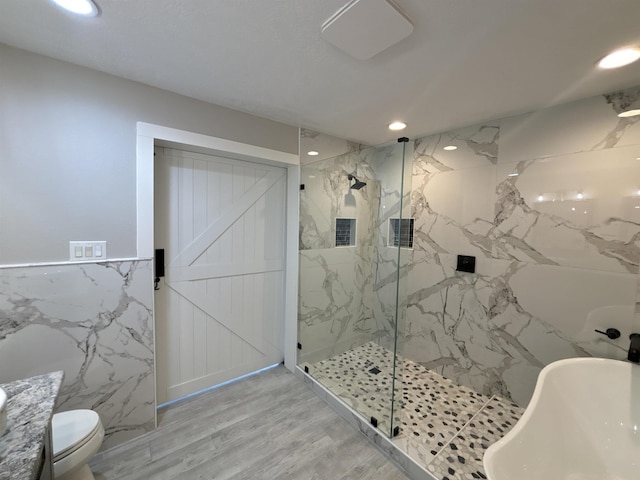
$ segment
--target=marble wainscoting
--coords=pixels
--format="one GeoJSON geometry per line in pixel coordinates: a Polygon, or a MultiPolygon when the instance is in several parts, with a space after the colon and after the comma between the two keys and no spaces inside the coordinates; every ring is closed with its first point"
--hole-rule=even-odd
{"type": "Polygon", "coordinates": [[[63,411],[79,408],[93,409],[100,414],[106,433],[103,450],[153,429],[155,425],[154,353],[152,315],[152,268],[150,260],[109,262],[96,264],[71,264],[0,269],[0,362],[3,366],[0,375],[0,383],[62,369],[65,375],[56,410],[63,411]]]}
{"type": "Polygon", "coordinates": [[[528,402],[539,370],[549,363],[562,358],[591,355],[625,359],[629,334],[640,326],[634,315],[638,302],[638,268],[640,257],[640,171],[636,158],[640,157],[640,124],[637,119],[617,118],[617,113],[640,101],[640,87],[479,126],[417,140],[413,165],[412,204],[416,227],[409,277],[408,317],[401,354],[485,395],[497,394],[525,406],[528,402]],[[456,272],[456,254],[476,255],[476,274],[456,272]],[[623,333],[619,340],[611,340],[593,331],[616,327],[623,333]],[[457,145],[455,152],[442,150],[444,145],[457,145]]]}

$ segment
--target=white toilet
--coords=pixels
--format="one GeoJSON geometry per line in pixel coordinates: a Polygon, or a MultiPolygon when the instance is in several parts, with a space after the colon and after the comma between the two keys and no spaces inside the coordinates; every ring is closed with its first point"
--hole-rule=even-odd
{"type": "Polygon", "coordinates": [[[100,449],[104,436],[104,428],[97,413],[91,410],[81,409],[54,414],[52,420],[52,439],[54,480],[94,480],[94,477],[88,466],[89,459],[100,449]]]}

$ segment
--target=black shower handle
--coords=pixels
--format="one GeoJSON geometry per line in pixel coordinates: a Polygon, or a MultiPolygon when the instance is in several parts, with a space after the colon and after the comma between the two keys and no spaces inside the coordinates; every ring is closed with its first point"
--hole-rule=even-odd
{"type": "Polygon", "coordinates": [[[605,335],[610,339],[615,339],[620,338],[621,334],[619,330],[614,328],[609,328],[605,331],[601,331],[596,329],[595,332],[605,335]]]}

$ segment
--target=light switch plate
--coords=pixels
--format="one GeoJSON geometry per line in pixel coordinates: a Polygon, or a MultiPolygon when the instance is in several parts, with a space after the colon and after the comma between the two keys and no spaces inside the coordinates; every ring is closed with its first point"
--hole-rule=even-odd
{"type": "Polygon", "coordinates": [[[69,241],[69,256],[71,261],[103,260],[107,259],[106,248],[106,241],[69,241]]]}

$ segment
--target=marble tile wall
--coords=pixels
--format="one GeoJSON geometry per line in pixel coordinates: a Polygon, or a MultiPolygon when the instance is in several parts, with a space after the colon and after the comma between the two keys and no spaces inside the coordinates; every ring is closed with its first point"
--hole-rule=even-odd
{"type": "Polygon", "coordinates": [[[621,119],[616,114],[640,102],[640,87],[414,141],[411,203],[416,229],[408,280],[408,309],[401,354],[457,382],[487,395],[497,394],[526,406],[541,368],[554,360],[575,356],[601,356],[625,359],[629,333],[640,330],[637,310],[640,239],[640,117],[621,119]],[[476,274],[455,272],[457,254],[477,256],[476,274]],[[617,327],[623,336],[613,342],[593,330],[617,327]],[[457,150],[443,151],[446,145],[457,145],[457,150]]]}
{"type": "Polygon", "coordinates": [[[346,153],[359,151],[368,147],[362,144],[322,133],[309,129],[301,128],[299,141],[300,159],[302,165],[314,163],[320,160],[333,158],[346,153]],[[308,151],[315,151],[316,155],[308,155],[308,151]]]}
{"type": "Polygon", "coordinates": [[[394,329],[396,269],[398,262],[397,248],[387,246],[388,218],[399,216],[401,174],[401,145],[393,145],[352,152],[301,167],[301,181],[305,187],[300,194],[300,224],[299,341],[303,347],[299,354],[298,362],[315,362],[374,339],[391,346],[391,334],[394,329]],[[356,218],[357,241],[354,247],[335,247],[335,218],[356,218]],[[353,174],[368,185],[359,190],[351,190],[347,174],[353,174]]]}
{"type": "Polygon", "coordinates": [[[73,264],[0,269],[0,383],[57,370],[64,370],[65,376],[58,401],[56,412],[85,407],[98,412],[105,427],[106,433],[103,450],[153,429],[155,425],[154,351],[152,315],[152,268],[150,260],[109,262],[97,264],[73,264]]]}

